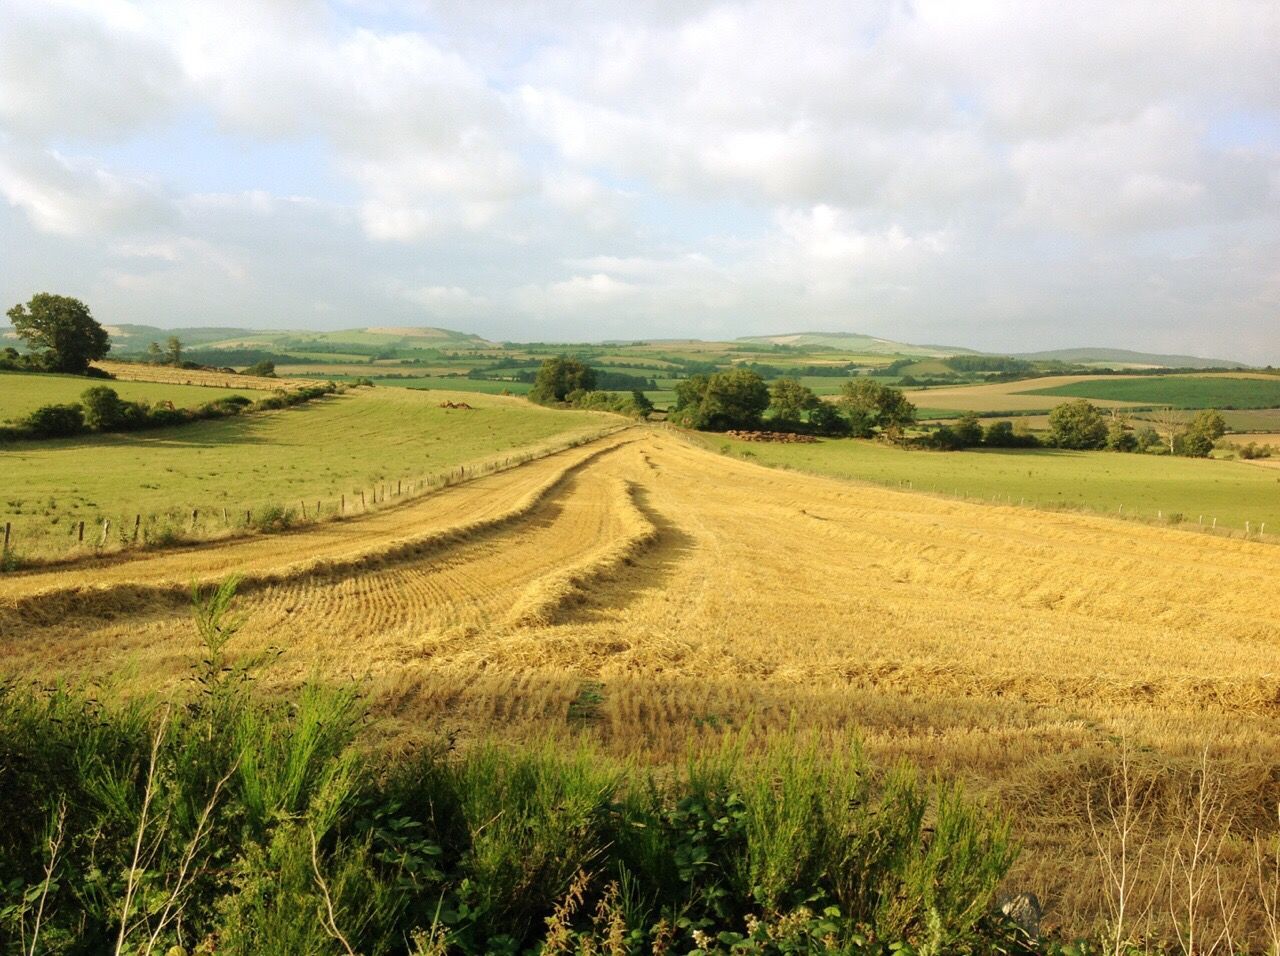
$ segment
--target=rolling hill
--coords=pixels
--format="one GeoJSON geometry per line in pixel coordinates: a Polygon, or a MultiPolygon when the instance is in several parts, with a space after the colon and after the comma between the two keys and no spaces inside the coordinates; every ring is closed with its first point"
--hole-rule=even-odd
{"type": "Polygon", "coordinates": [[[762,336],[740,337],[734,341],[779,345],[786,345],[804,348],[822,347],[873,354],[887,354],[907,356],[942,357],[963,354],[977,354],[975,350],[952,346],[918,345],[903,343],[863,334],[842,332],[802,332],[762,336]]]}
{"type": "Polygon", "coordinates": [[[1070,363],[1181,368],[1245,368],[1244,363],[1230,360],[1173,354],[1147,353],[1122,349],[1102,348],[1078,348],[1042,351],[1027,353],[1015,353],[1013,357],[1034,361],[1061,361],[1070,363]]]}

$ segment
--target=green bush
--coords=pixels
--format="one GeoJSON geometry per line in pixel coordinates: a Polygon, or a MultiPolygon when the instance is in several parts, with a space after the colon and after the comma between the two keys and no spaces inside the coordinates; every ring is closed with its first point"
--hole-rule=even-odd
{"type": "Polygon", "coordinates": [[[27,433],[35,437],[47,438],[72,436],[83,432],[85,425],[85,418],[83,410],[79,404],[51,404],[39,408],[28,415],[23,424],[27,433]]]}

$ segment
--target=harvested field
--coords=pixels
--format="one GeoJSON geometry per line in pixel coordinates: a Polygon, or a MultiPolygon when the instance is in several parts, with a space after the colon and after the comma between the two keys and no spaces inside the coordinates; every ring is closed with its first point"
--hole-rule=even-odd
{"type": "MultiPolygon", "coordinates": [[[[1207,747],[1241,832],[1274,827],[1280,759],[1277,596],[1280,566],[1274,546],[1078,515],[981,505],[773,470],[709,452],[672,433],[636,427],[365,519],[224,545],[110,561],[85,569],[57,569],[0,576],[0,650],[10,671],[42,681],[65,675],[131,694],[182,686],[194,652],[183,593],[190,582],[244,572],[242,654],[279,646],[284,653],[260,678],[264,690],[288,691],[309,678],[362,684],[380,719],[373,733],[404,743],[448,730],[519,737],[587,733],[617,752],[662,762],[681,758],[691,736],[714,736],[724,726],[858,729],[875,758],[904,757],[958,778],[1009,809],[1026,850],[1013,881],[1050,902],[1051,923],[1079,928],[1103,909],[1086,817],[1086,795],[1115,766],[1121,736],[1134,741],[1146,772],[1188,771],[1207,747]],[[586,685],[594,688],[590,719],[570,723],[565,715],[586,685]]],[[[1226,869],[1229,880],[1247,879],[1243,852],[1226,869]]]]}
{"type": "Polygon", "coordinates": [[[149,364],[101,360],[93,364],[122,381],[154,382],[208,387],[268,390],[295,388],[315,384],[314,380],[287,377],[269,378],[231,374],[214,370],[184,369],[149,364]]]}

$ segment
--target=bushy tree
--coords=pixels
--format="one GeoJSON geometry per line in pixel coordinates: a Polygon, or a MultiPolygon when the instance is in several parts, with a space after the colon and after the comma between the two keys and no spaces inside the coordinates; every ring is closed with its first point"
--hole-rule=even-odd
{"type": "Polygon", "coordinates": [[[596,385],[596,375],[593,369],[578,359],[562,355],[544,360],[536,376],[533,388],[529,394],[530,400],[544,404],[565,401],[569,394],[576,391],[592,392],[596,385]]]}
{"type": "Polygon", "coordinates": [[[110,430],[118,425],[122,417],[122,403],[114,389],[104,386],[95,386],[83,392],[81,398],[84,422],[87,427],[97,430],[110,430]]]}
{"type": "Polygon", "coordinates": [[[953,430],[962,447],[973,447],[981,444],[984,436],[982,425],[974,413],[970,412],[962,416],[956,423],[953,430]]]}
{"type": "Polygon", "coordinates": [[[901,390],[883,384],[868,377],[860,377],[844,382],[839,402],[848,416],[853,434],[864,438],[877,429],[891,435],[898,435],[901,430],[915,421],[916,408],[905,396],[901,390]]]}
{"type": "Polygon", "coordinates": [[[672,410],[677,411],[699,405],[707,389],[708,379],[707,374],[696,374],[685,379],[677,381],[675,388],[675,399],[672,405],[672,410]]]}
{"type": "Polygon", "coordinates": [[[275,363],[267,360],[263,360],[245,368],[241,374],[249,376],[264,377],[268,377],[272,378],[276,377],[275,363]]]}
{"type": "Polygon", "coordinates": [[[110,349],[109,337],[106,331],[92,316],[87,306],[78,299],[47,293],[36,293],[26,305],[17,304],[6,312],[15,330],[32,351],[40,355],[42,363],[48,370],[77,374],[87,373],[91,361],[103,358],[110,349]]]}
{"type": "Polygon", "coordinates": [[[1196,414],[1182,431],[1174,435],[1173,450],[1175,454],[1190,457],[1208,457],[1212,451],[1215,442],[1225,434],[1226,424],[1221,414],[1214,410],[1205,410],[1196,414]]]}
{"type": "Polygon", "coordinates": [[[702,409],[707,429],[722,430],[730,428],[752,428],[759,425],[761,417],[769,404],[769,390],[760,375],[747,369],[735,369],[716,373],[710,376],[702,401],[702,409]]]}
{"type": "Polygon", "coordinates": [[[167,363],[175,367],[180,367],[182,363],[183,344],[177,336],[170,336],[167,340],[165,348],[165,356],[167,363]]]}
{"type": "Polygon", "coordinates": [[[1144,453],[1148,452],[1153,448],[1162,448],[1163,444],[1157,431],[1151,425],[1144,425],[1134,431],[1135,450],[1144,453]]]}
{"type": "Polygon", "coordinates": [[[842,416],[837,408],[829,402],[819,401],[810,413],[809,420],[810,425],[818,434],[832,436],[849,435],[850,427],[848,420],[842,416]]]}
{"type": "Polygon", "coordinates": [[[777,421],[788,423],[798,423],[802,421],[806,412],[810,412],[818,406],[819,400],[813,391],[795,378],[781,378],[776,381],[770,390],[770,402],[769,407],[777,421]]]}
{"type": "Polygon", "coordinates": [[[739,368],[706,376],[695,376],[679,384],[684,388],[677,388],[677,400],[672,419],[678,424],[703,430],[716,431],[738,428],[756,428],[770,401],[769,390],[763,379],[753,370],[739,368]]]}
{"type": "Polygon", "coordinates": [[[986,428],[983,439],[983,444],[989,447],[1004,448],[1018,448],[1035,447],[1039,445],[1039,441],[1024,422],[1020,421],[1016,426],[1008,420],[1000,420],[992,423],[986,428]]]}
{"type": "Polygon", "coordinates": [[[23,424],[32,433],[41,437],[60,437],[76,435],[84,429],[84,415],[80,404],[55,404],[40,407],[28,415],[23,424]]]}
{"type": "Polygon", "coordinates": [[[1049,415],[1051,442],[1056,447],[1075,450],[1099,449],[1105,446],[1107,435],[1107,424],[1098,408],[1083,398],[1057,405],[1049,415]]]}
{"type": "Polygon", "coordinates": [[[1112,417],[1107,429],[1106,446],[1108,450],[1126,453],[1136,451],[1138,442],[1135,435],[1126,425],[1125,421],[1119,417],[1112,417]]]}

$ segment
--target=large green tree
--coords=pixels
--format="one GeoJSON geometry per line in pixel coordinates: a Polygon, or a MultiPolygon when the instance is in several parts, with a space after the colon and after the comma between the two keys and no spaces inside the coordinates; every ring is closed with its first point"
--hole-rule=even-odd
{"type": "Polygon", "coordinates": [[[1049,417],[1051,443],[1058,448],[1077,450],[1101,449],[1105,446],[1108,434],[1108,425],[1098,408],[1085,399],[1079,399],[1058,405],[1052,410],[1049,417]]]}
{"type": "Polygon", "coordinates": [[[769,407],[777,421],[787,423],[800,423],[805,413],[810,412],[817,407],[820,401],[813,391],[795,378],[781,378],[773,383],[769,407]]]}
{"type": "Polygon", "coordinates": [[[49,370],[79,374],[87,372],[90,363],[105,356],[110,348],[109,336],[106,331],[92,316],[87,306],[78,299],[49,293],[36,293],[26,305],[18,304],[8,310],[7,314],[16,332],[49,370]]]}
{"type": "Polygon", "coordinates": [[[689,427],[712,431],[757,427],[770,401],[769,389],[760,375],[751,370],[739,368],[706,376],[698,375],[679,383],[672,421],[689,427]]]}
{"type": "Polygon", "coordinates": [[[854,437],[868,437],[878,429],[890,435],[896,435],[915,421],[916,407],[905,396],[901,390],[885,385],[867,377],[858,377],[844,382],[839,403],[848,416],[854,437]]]}
{"type": "Polygon", "coordinates": [[[1196,414],[1182,431],[1174,435],[1173,446],[1174,453],[1190,457],[1208,457],[1218,439],[1225,434],[1226,424],[1221,414],[1215,410],[1205,410],[1196,414]]]}
{"type": "Polygon", "coordinates": [[[566,356],[545,359],[537,373],[534,384],[529,396],[531,400],[545,404],[564,401],[569,394],[576,391],[592,391],[596,384],[595,370],[578,359],[566,356]]]}

